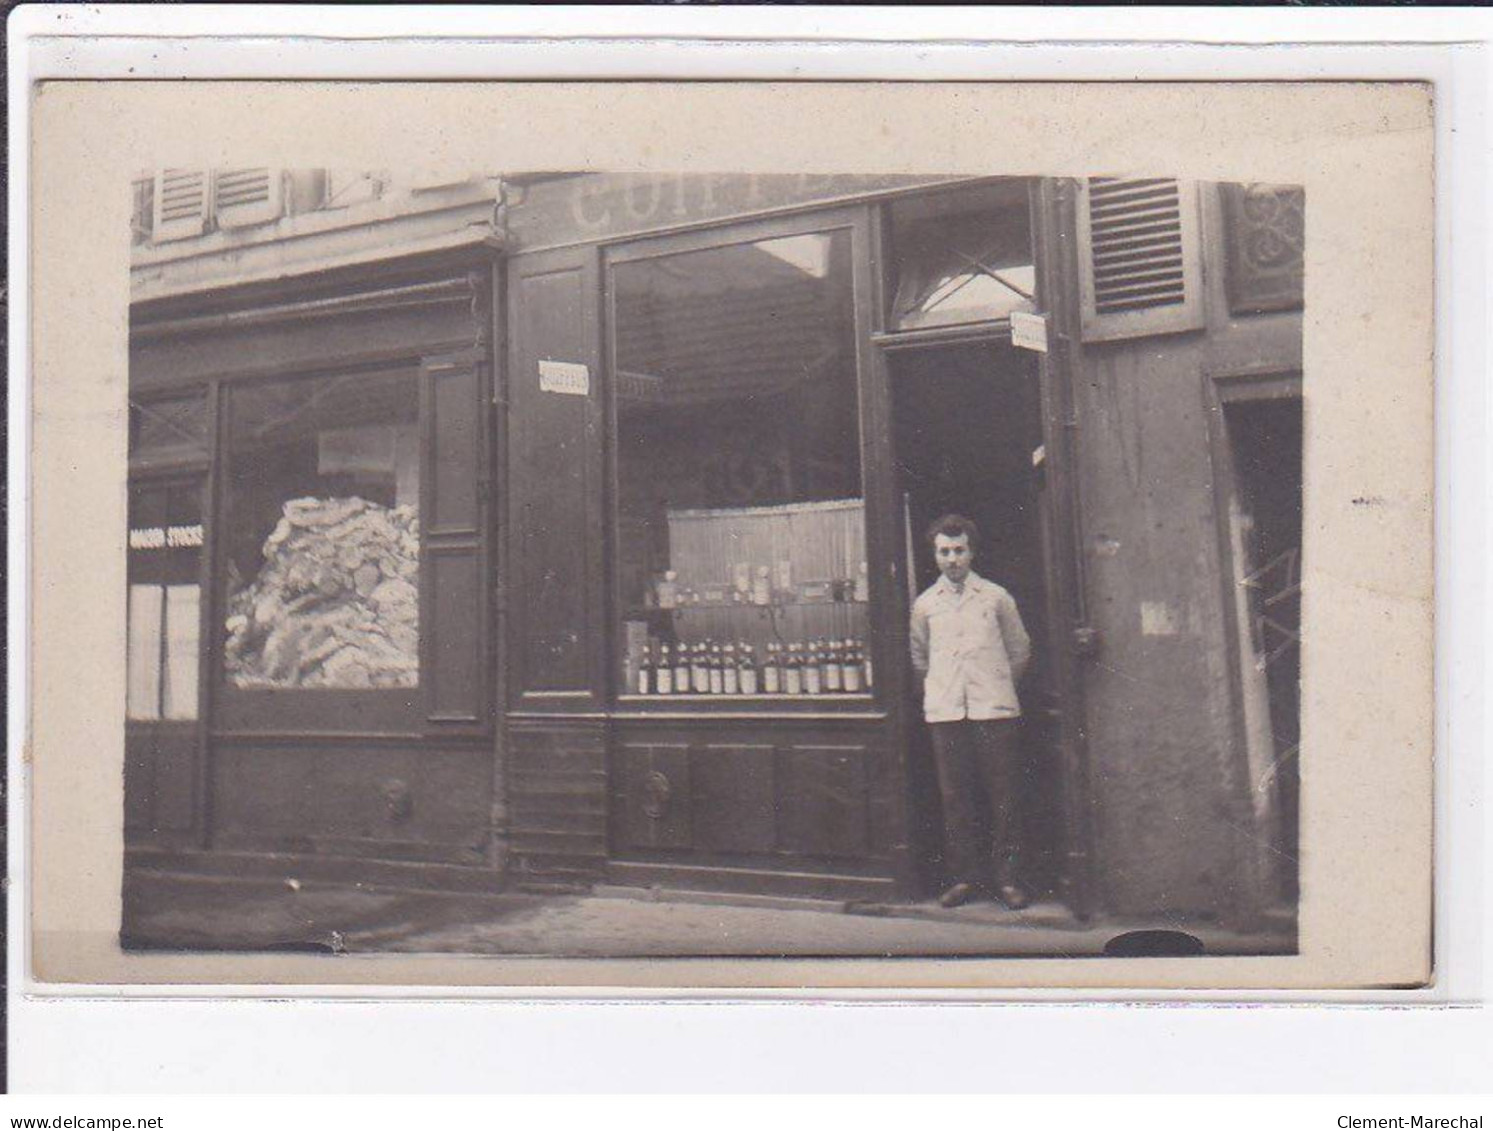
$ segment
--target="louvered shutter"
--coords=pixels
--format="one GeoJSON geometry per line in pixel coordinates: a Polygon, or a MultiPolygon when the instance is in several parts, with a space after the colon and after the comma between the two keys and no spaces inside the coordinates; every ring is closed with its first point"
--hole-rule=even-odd
{"type": "Polygon", "coordinates": [[[205,230],[208,210],[209,179],[207,171],[199,169],[166,169],[157,174],[153,206],[153,240],[157,243],[198,236],[205,230]]]}
{"type": "Polygon", "coordinates": [[[224,169],[214,171],[214,211],[217,224],[222,228],[232,228],[267,222],[278,218],[282,214],[283,196],[283,178],[280,170],[266,167],[256,168],[224,169]]]}
{"type": "Polygon", "coordinates": [[[1078,216],[1082,332],[1086,341],[1101,341],[1191,330],[1203,326],[1197,189],[1195,183],[1163,178],[1091,178],[1079,185],[1078,216]]]}

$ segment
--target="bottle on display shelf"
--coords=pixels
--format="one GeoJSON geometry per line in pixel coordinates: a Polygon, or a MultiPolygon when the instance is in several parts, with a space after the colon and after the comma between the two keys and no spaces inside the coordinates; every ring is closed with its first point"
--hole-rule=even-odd
{"type": "Polygon", "coordinates": [[[822,654],[818,640],[810,642],[804,655],[803,678],[804,693],[816,696],[823,693],[824,689],[822,667],[822,654]]]}
{"type": "Polygon", "coordinates": [[[869,601],[869,584],[868,565],[866,561],[860,561],[854,583],[853,596],[854,602],[865,603],[869,601]]]}
{"type": "Polygon", "coordinates": [[[692,689],[695,694],[707,694],[709,690],[709,672],[708,653],[702,640],[691,647],[690,673],[692,689]]]}
{"type": "Polygon", "coordinates": [[[869,644],[861,644],[860,650],[862,657],[862,672],[865,691],[873,690],[874,684],[872,658],[869,644]]]}
{"type": "Polygon", "coordinates": [[[742,695],[756,695],[758,691],[758,672],[756,666],[755,652],[753,647],[750,643],[742,642],[739,649],[739,688],[742,695]]]}
{"type": "Polygon", "coordinates": [[[711,694],[719,695],[724,693],[724,675],[722,650],[719,644],[711,642],[708,647],[708,689],[711,694]]]}
{"type": "Polygon", "coordinates": [[[691,668],[687,644],[680,642],[676,644],[673,689],[675,694],[687,694],[692,690],[691,679],[691,668]]]}
{"type": "Polygon", "coordinates": [[[796,641],[788,645],[783,668],[783,689],[785,693],[792,695],[799,695],[804,693],[803,670],[803,660],[800,647],[796,641]]]}
{"type": "Polygon", "coordinates": [[[826,693],[840,693],[843,689],[843,666],[842,662],[843,650],[842,642],[836,639],[829,641],[826,651],[823,656],[823,682],[826,693]]]}
{"type": "Polygon", "coordinates": [[[638,695],[649,695],[653,693],[651,650],[649,645],[645,643],[643,646],[637,669],[635,690],[638,695]]]}
{"type": "Polygon", "coordinates": [[[667,642],[661,642],[654,677],[654,690],[659,695],[668,695],[673,693],[673,682],[674,672],[672,666],[672,657],[670,647],[667,642]]]}
{"type": "Polygon", "coordinates": [[[842,654],[842,678],[843,688],[846,693],[856,694],[862,691],[863,682],[859,647],[857,640],[851,639],[845,642],[845,648],[842,654]]]}
{"type": "Polygon", "coordinates": [[[770,642],[766,645],[766,649],[762,673],[762,689],[765,694],[780,694],[783,689],[781,647],[777,642],[770,642]]]}
{"type": "Polygon", "coordinates": [[[738,665],[736,645],[728,642],[722,649],[722,671],[723,693],[727,695],[736,695],[740,693],[740,671],[738,665]]]}

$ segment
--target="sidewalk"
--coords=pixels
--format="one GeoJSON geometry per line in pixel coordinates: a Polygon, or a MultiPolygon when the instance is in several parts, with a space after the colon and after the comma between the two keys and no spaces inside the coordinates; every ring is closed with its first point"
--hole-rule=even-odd
{"type": "Polygon", "coordinates": [[[586,895],[548,896],[427,893],[324,884],[135,872],[125,881],[125,941],[130,948],[188,950],[277,950],[609,957],[720,956],[1078,956],[1103,954],[1106,942],[1129,929],[1163,926],[1187,931],[1199,939],[1208,955],[1278,953],[1291,949],[1288,930],[1240,936],[1208,925],[1172,923],[1125,924],[1109,920],[1080,924],[1059,904],[1039,904],[1018,913],[987,902],[947,910],[934,903],[866,905],[608,888],[586,895]]]}

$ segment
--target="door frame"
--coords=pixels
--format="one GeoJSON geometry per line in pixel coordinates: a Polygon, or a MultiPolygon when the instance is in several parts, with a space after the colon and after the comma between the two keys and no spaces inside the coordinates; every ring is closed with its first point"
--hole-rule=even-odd
{"type": "MultiPolygon", "coordinates": [[[[1219,558],[1220,593],[1231,694],[1232,771],[1234,820],[1242,827],[1252,827],[1255,820],[1249,766],[1249,728],[1246,712],[1242,651],[1245,629],[1236,612],[1234,587],[1239,565],[1230,530],[1230,500],[1240,492],[1226,410],[1229,406],[1265,401],[1293,400],[1304,405],[1302,371],[1289,365],[1271,367],[1205,375],[1202,389],[1208,426],[1219,558]]],[[[1280,899],[1268,867],[1256,856],[1241,862],[1240,872],[1245,882],[1245,897],[1237,901],[1235,916],[1244,926],[1254,923],[1262,911],[1280,899]]],[[[1289,886],[1299,900],[1299,863],[1298,873],[1289,886]]],[[[1298,785],[1296,820],[1298,838],[1300,825],[1300,798],[1298,785]]]]}
{"type": "MultiPolygon", "coordinates": [[[[1082,558],[1082,530],[1075,448],[1076,421],[1071,386],[1077,364],[1074,345],[1078,339],[1077,268],[1075,253],[1076,210],[1072,183],[1048,179],[1029,181],[1028,200],[1039,312],[1047,319],[1048,351],[1037,355],[1044,454],[1040,523],[1047,532],[1043,555],[1053,693],[1057,702],[1056,744],[1061,764],[1063,833],[1058,882],[1060,896],[1079,920],[1087,920],[1094,910],[1092,850],[1093,816],[1089,779],[1081,663],[1093,651],[1094,635],[1088,621],[1082,558]]],[[[889,355],[908,350],[971,344],[1011,343],[1010,320],[975,323],[928,332],[891,333],[887,327],[887,274],[878,270],[872,325],[874,384],[887,397],[884,437],[891,444],[889,355]]],[[[884,265],[893,262],[889,228],[882,207],[874,210],[875,238],[884,265]]],[[[908,616],[906,579],[892,598],[900,615],[893,619],[905,627],[908,616]]],[[[896,563],[906,563],[913,548],[898,523],[896,563]]]]}

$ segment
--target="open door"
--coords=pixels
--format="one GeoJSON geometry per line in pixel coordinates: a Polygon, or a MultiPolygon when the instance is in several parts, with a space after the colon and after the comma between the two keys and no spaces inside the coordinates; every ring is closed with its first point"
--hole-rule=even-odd
{"type": "MultiPolygon", "coordinates": [[[[973,520],[981,532],[974,570],[1011,592],[1034,643],[1033,662],[1017,691],[1022,704],[1022,763],[1017,810],[1022,826],[1022,881],[1036,899],[1066,899],[1062,766],[1057,740],[1062,696],[1054,677],[1048,620],[1050,571],[1045,503],[1042,403],[1036,356],[998,341],[899,349],[890,359],[896,463],[903,493],[914,589],[919,592],[936,582],[938,573],[922,534],[939,515],[955,511],[973,520]]],[[[942,885],[941,824],[928,730],[914,710],[908,736],[913,841],[926,891],[942,885]]]]}
{"type": "MultiPolygon", "coordinates": [[[[1088,787],[1082,737],[1081,662],[1088,647],[1072,455],[1069,345],[1079,333],[1074,186],[1069,182],[1009,180],[985,183],[893,206],[888,213],[895,285],[889,312],[890,332],[883,336],[891,388],[893,440],[909,551],[910,596],[933,582],[937,573],[921,534],[936,515],[954,510],[976,521],[984,544],[974,567],[1013,593],[1034,644],[1034,663],[1018,691],[1023,707],[1026,767],[1020,801],[1025,836],[1023,878],[1036,896],[1063,901],[1082,919],[1090,910],[1088,787]],[[1014,345],[1011,323],[1036,317],[1045,323],[1047,351],[1014,345]]],[[[940,880],[941,822],[926,728],[915,710],[907,738],[910,838],[926,890],[940,880]]]]}

